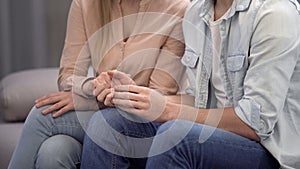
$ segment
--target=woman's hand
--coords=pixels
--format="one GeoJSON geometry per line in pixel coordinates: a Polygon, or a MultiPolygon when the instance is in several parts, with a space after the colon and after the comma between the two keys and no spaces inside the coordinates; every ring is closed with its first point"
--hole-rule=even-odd
{"type": "Polygon", "coordinates": [[[104,103],[104,105],[108,106],[112,106],[112,105],[109,101],[107,97],[110,93],[112,93],[111,85],[112,83],[111,77],[109,76],[107,72],[102,72],[98,77],[93,80],[94,89],[93,94],[97,99],[99,102],[104,103]]]}
{"type": "Polygon", "coordinates": [[[74,110],[74,105],[73,101],[72,94],[71,92],[55,92],[57,93],[52,93],[48,95],[44,96],[40,98],[35,101],[35,106],[38,108],[48,105],[54,104],[53,105],[46,109],[42,111],[43,112],[41,113],[45,115],[54,111],[58,111],[51,115],[55,118],[69,111],[74,110]]]}
{"type": "Polygon", "coordinates": [[[93,93],[97,98],[98,101],[102,103],[106,106],[114,106],[112,102],[112,100],[114,93],[114,88],[112,87],[119,85],[124,85],[135,84],[135,83],[130,77],[130,75],[124,73],[116,70],[111,70],[113,71],[106,72],[102,72],[93,82],[95,88],[93,93]]]}
{"type": "Polygon", "coordinates": [[[112,101],[115,106],[129,113],[131,113],[139,116],[143,118],[151,121],[164,122],[170,120],[171,116],[170,115],[165,109],[166,103],[166,99],[163,95],[156,91],[150,88],[133,85],[122,85],[118,86],[115,86],[115,90],[114,95],[112,101]]]}

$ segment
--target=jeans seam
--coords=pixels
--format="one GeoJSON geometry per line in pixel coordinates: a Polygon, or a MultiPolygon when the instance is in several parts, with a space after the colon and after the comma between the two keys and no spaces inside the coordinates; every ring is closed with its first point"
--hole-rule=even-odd
{"type": "Polygon", "coordinates": [[[145,137],[154,137],[152,136],[151,136],[144,134],[139,133],[131,131],[127,131],[125,132],[121,132],[121,133],[126,135],[129,136],[140,137],[144,138],[145,137]]]}
{"type": "MultiPolygon", "coordinates": [[[[208,143],[219,143],[223,144],[227,146],[236,147],[244,149],[249,149],[258,150],[263,152],[266,150],[262,147],[258,148],[260,147],[251,146],[246,144],[241,145],[243,144],[237,144],[229,142],[222,141],[212,140],[208,140],[207,144],[208,143]]],[[[256,143],[259,144],[261,143],[256,143]]]]}
{"type": "Polygon", "coordinates": [[[113,154],[112,157],[113,155],[112,160],[112,169],[117,169],[117,165],[116,167],[117,163],[117,156],[113,154]]]}

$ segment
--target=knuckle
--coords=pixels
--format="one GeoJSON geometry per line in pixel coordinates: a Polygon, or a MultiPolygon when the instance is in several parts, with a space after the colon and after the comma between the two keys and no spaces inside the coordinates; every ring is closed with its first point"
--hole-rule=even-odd
{"type": "Polygon", "coordinates": [[[61,116],[63,113],[61,110],[57,112],[56,113],[57,116],[61,116]]]}
{"type": "Polygon", "coordinates": [[[71,110],[74,109],[74,105],[73,104],[69,104],[63,108],[65,111],[66,112],[71,110]]]}
{"type": "Polygon", "coordinates": [[[68,111],[67,107],[63,107],[65,108],[60,109],[59,114],[61,115],[67,112],[68,111]]]}
{"type": "Polygon", "coordinates": [[[142,97],[143,100],[149,101],[148,97],[144,95],[142,97]]]}
{"type": "Polygon", "coordinates": [[[58,104],[54,104],[51,108],[52,109],[57,109],[59,107],[58,104]]]}
{"type": "Polygon", "coordinates": [[[98,101],[103,102],[103,100],[101,96],[102,95],[98,95],[97,99],[98,101]]]}
{"type": "Polygon", "coordinates": [[[44,102],[53,102],[55,100],[51,97],[49,98],[44,102]]]}

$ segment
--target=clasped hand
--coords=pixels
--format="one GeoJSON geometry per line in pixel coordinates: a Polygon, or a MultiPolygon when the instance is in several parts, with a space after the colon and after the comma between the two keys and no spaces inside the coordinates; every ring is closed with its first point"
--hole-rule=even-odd
{"type": "Polygon", "coordinates": [[[152,121],[166,121],[166,115],[164,112],[166,103],[166,99],[163,95],[156,91],[147,87],[139,86],[136,85],[129,75],[125,74],[125,73],[114,70],[115,71],[105,72],[100,74],[94,81],[95,88],[94,92],[93,92],[99,102],[103,102],[107,106],[114,106],[122,110],[139,116],[145,119],[152,121]]]}

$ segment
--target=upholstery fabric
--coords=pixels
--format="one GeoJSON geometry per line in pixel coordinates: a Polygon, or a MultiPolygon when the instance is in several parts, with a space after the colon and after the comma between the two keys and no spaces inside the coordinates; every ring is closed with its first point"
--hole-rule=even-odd
{"type": "Polygon", "coordinates": [[[45,69],[37,69],[19,72],[11,74],[2,79],[0,83],[0,114],[4,121],[10,122],[15,121],[24,121],[28,114],[28,113],[34,104],[34,100],[46,94],[57,91],[57,84],[56,84],[58,73],[58,68],[47,68],[45,69]]]}

